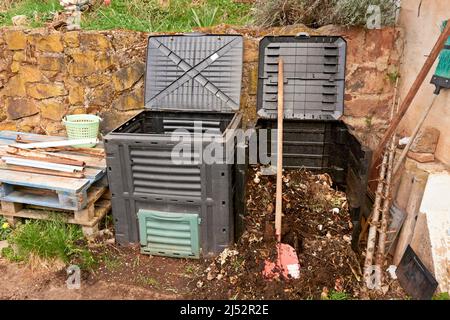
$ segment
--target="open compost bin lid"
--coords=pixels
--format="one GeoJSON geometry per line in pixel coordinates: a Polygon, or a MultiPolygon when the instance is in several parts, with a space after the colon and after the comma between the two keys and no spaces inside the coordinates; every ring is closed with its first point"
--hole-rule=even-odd
{"type": "Polygon", "coordinates": [[[305,34],[295,36],[267,36],[260,40],[257,102],[258,114],[261,118],[277,118],[278,61],[281,56],[284,61],[284,115],[286,119],[338,119],[343,113],[345,80],[346,43],[343,38],[335,36],[309,36],[305,34]]]}
{"type": "Polygon", "coordinates": [[[239,35],[209,35],[198,33],[191,34],[176,35],[150,36],[148,41],[145,92],[145,107],[158,110],[211,111],[229,113],[239,110],[241,89],[243,54],[243,38],[239,35]]]}

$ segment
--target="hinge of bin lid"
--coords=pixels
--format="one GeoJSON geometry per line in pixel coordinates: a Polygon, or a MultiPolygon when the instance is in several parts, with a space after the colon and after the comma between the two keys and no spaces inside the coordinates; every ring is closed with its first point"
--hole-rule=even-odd
{"type": "Polygon", "coordinates": [[[197,32],[191,32],[183,33],[184,36],[203,36],[207,35],[205,33],[196,31],[197,32]]]}
{"type": "Polygon", "coordinates": [[[344,168],[335,166],[332,166],[331,170],[332,172],[332,176],[335,183],[339,184],[344,182],[345,180],[345,174],[346,172],[344,168]]]}
{"type": "Polygon", "coordinates": [[[360,164],[360,167],[359,172],[361,176],[363,176],[367,175],[368,171],[369,171],[370,159],[361,159],[359,160],[360,164]]]}
{"type": "Polygon", "coordinates": [[[310,37],[309,33],[305,32],[301,32],[297,33],[295,37],[300,38],[308,38],[310,37]]]}
{"type": "Polygon", "coordinates": [[[198,217],[198,224],[201,224],[201,219],[202,218],[198,217]]]}

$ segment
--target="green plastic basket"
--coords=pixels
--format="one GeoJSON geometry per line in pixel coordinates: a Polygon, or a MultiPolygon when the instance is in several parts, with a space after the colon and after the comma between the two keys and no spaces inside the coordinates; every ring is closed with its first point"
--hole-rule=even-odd
{"type": "MultiPolygon", "coordinates": [[[[69,115],[63,118],[63,123],[66,127],[67,134],[69,139],[82,139],[97,138],[99,131],[99,126],[101,118],[97,116],[88,114],[80,114],[76,115],[69,115]]],[[[84,145],[77,145],[73,147],[87,147],[85,148],[95,147],[96,144],[88,144],[84,145]]]]}

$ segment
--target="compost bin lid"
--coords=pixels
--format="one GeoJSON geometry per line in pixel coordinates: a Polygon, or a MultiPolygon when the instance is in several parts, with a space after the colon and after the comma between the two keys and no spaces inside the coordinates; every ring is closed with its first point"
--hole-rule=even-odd
{"type": "Polygon", "coordinates": [[[260,41],[259,56],[258,87],[257,105],[258,115],[262,118],[277,118],[278,62],[281,56],[284,62],[284,116],[288,119],[338,119],[343,113],[345,80],[346,43],[343,38],[335,36],[310,36],[303,33],[296,36],[266,36],[260,41]]]}
{"type": "Polygon", "coordinates": [[[243,39],[241,35],[209,35],[198,33],[177,35],[150,36],[148,41],[145,92],[145,107],[160,110],[182,110],[228,112],[233,112],[239,110],[241,89],[243,54],[243,39]]]}

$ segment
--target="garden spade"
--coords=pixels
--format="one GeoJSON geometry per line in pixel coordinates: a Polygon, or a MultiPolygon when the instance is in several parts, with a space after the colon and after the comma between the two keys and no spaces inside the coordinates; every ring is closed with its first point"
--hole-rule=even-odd
{"type": "Polygon", "coordinates": [[[277,251],[277,257],[275,262],[266,260],[263,272],[264,277],[268,278],[272,278],[281,273],[281,275],[287,279],[292,278],[299,279],[299,261],[295,249],[290,245],[281,243],[282,213],[282,171],[283,149],[283,124],[284,112],[283,108],[284,92],[284,82],[283,61],[280,57],[278,65],[278,117],[277,140],[277,166],[276,199],[275,222],[275,231],[277,243],[276,247],[277,251]]]}

